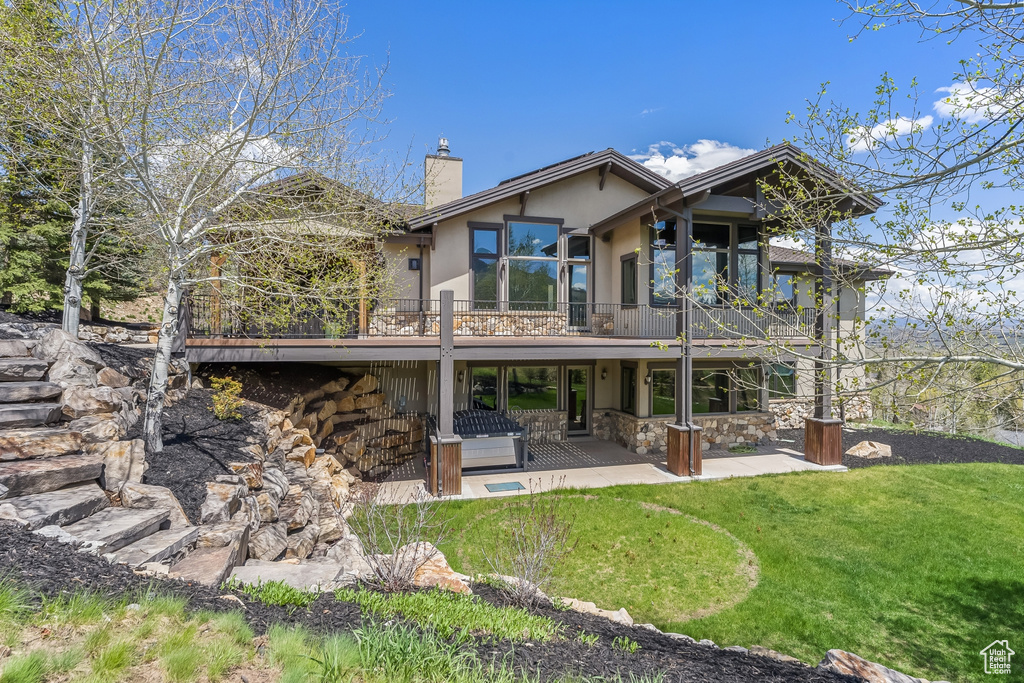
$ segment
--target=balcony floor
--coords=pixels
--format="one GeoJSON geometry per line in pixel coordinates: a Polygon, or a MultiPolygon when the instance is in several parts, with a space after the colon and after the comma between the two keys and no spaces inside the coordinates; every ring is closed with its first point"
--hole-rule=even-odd
{"type": "MultiPolygon", "coordinates": [[[[678,477],[668,472],[663,459],[655,455],[637,455],[614,443],[589,437],[580,437],[561,443],[539,444],[531,448],[534,458],[526,472],[468,474],[463,477],[461,495],[451,497],[458,499],[491,498],[516,495],[517,491],[488,491],[485,485],[518,482],[526,489],[550,490],[559,487],[585,489],[631,484],[657,484],[712,480],[802,471],[847,471],[844,466],[824,467],[805,461],[801,453],[787,448],[762,447],[762,454],[736,455],[717,449],[706,452],[703,462],[703,474],[698,477],[678,477]]],[[[378,495],[383,502],[396,503],[409,501],[422,489],[426,478],[421,458],[417,457],[394,471],[382,484],[378,495]]]]}

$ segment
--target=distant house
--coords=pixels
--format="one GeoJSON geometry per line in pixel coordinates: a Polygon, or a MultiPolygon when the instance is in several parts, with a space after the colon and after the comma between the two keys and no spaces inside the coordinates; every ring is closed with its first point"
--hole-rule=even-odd
{"type": "MultiPolygon", "coordinates": [[[[785,336],[795,349],[811,349],[815,300],[800,283],[814,279],[816,266],[811,254],[769,245],[764,218],[756,209],[757,178],[784,163],[799,163],[800,152],[789,146],[774,147],[674,184],[614,149],[589,153],[537,169],[466,197],[462,193],[462,159],[451,156],[444,140],[437,153],[426,157],[427,193],[424,207],[405,207],[382,248],[397,277],[393,299],[367,302],[357,328],[343,339],[330,339],[324,329],[286,330],[254,340],[222,319],[214,325],[197,322],[188,341],[188,358],[195,362],[311,362],[376,368],[393,395],[402,395],[404,409],[441,417],[466,409],[494,411],[530,428],[533,440],[568,440],[579,434],[614,441],[637,453],[665,453],[667,425],[677,420],[688,402],[708,444],[760,441],[772,435],[776,424],[769,402],[772,397],[810,397],[812,378],[808,364],[792,359],[761,359],[746,338],[785,336]],[[693,221],[695,284],[704,284],[693,328],[692,383],[682,383],[676,252],[681,216],[693,221]],[[769,286],[783,294],[772,329],[758,327],[743,304],[769,286]],[[713,278],[725,278],[727,287],[715,287],[713,278]]],[[[837,294],[841,332],[855,334],[854,320],[864,318],[864,294],[857,282],[837,294]]],[[[863,282],[879,275],[865,269],[856,276],[863,282]]],[[[878,206],[865,203],[857,211],[868,214],[878,206]]]]}

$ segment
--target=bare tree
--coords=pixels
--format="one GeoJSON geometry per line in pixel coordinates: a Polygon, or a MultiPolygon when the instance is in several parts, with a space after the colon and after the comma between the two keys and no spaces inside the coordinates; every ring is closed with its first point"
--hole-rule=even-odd
{"type": "Polygon", "coordinates": [[[100,121],[105,138],[115,141],[127,169],[122,179],[142,204],[146,223],[163,253],[166,281],[161,326],[148,397],[144,431],[148,449],[162,449],[160,429],[168,367],[186,292],[213,285],[220,295],[288,317],[334,305],[340,310],[357,287],[364,293],[386,283],[371,270],[380,262],[370,257],[393,218],[391,206],[413,188],[404,186],[403,165],[374,160],[371,145],[383,98],[382,69],[364,69],[360,58],[350,55],[347,20],[336,4],[323,0],[177,0],[168,4],[136,0],[112,3],[89,0],[75,6],[72,21],[91,49],[86,57],[104,87],[99,94],[100,121]],[[313,176],[329,180],[314,196],[281,190],[292,180],[313,176]],[[118,61],[104,59],[105,49],[118,53],[118,61]]]}

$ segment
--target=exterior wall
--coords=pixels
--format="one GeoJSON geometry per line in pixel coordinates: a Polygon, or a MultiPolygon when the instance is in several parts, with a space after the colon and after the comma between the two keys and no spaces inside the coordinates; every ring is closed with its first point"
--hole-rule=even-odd
{"type": "MultiPolygon", "coordinates": [[[[565,228],[586,228],[646,196],[646,192],[613,175],[609,175],[603,191],[597,189],[600,177],[596,169],[531,191],[527,206],[526,215],[563,219],[565,228]]],[[[431,255],[430,298],[438,298],[442,289],[453,289],[456,300],[470,299],[470,222],[503,223],[505,215],[518,215],[521,211],[518,197],[507,199],[439,224],[435,233],[436,247],[431,255]]],[[[594,273],[606,273],[609,267],[608,250],[598,248],[592,257],[594,273]]],[[[609,302],[601,297],[595,292],[594,302],[609,302]]],[[[618,268],[616,255],[614,267],[618,268]]]]}
{"type": "Polygon", "coordinates": [[[420,272],[408,269],[408,258],[419,258],[420,250],[418,246],[405,243],[384,242],[383,251],[387,264],[387,269],[393,284],[391,291],[385,293],[385,298],[412,299],[428,298],[429,294],[429,247],[423,248],[423,258],[420,265],[423,270],[423,297],[420,296],[420,272]]]}
{"type": "Polygon", "coordinates": [[[427,155],[424,164],[424,176],[426,188],[425,195],[425,208],[429,209],[442,204],[462,198],[462,170],[463,162],[461,158],[432,155],[427,155]]]}
{"type": "Polygon", "coordinates": [[[539,411],[509,411],[509,417],[528,429],[529,444],[561,442],[567,441],[568,415],[567,411],[539,411]]]}
{"type": "MultiPolygon", "coordinates": [[[[813,398],[790,398],[788,399],[772,399],[769,403],[769,410],[776,415],[777,429],[803,429],[805,419],[813,415],[813,398]]],[[[858,395],[845,399],[843,407],[845,418],[848,422],[862,422],[870,420],[874,414],[869,395],[858,395]]]]}
{"type": "MultiPolygon", "coordinates": [[[[596,438],[615,442],[633,452],[640,454],[663,454],[667,452],[667,439],[668,427],[675,419],[671,417],[658,417],[638,418],[619,411],[595,411],[593,415],[593,433],[596,438]]],[[[705,448],[722,448],[734,444],[754,444],[777,439],[775,417],[772,413],[757,412],[694,418],[694,422],[702,427],[702,438],[705,448]]]]}

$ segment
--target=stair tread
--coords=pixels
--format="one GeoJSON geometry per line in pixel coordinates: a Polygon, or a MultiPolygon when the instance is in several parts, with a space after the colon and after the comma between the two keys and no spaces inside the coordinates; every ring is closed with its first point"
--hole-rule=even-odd
{"type": "Polygon", "coordinates": [[[7,357],[0,359],[0,382],[32,380],[38,380],[44,377],[50,365],[48,361],[36,359],[31,357],[7,357]]]}
{"type": "Polygon", "coordinates": [[[43,400],[61,396],[63,390],[58,384],[40,380],[32,381],[20,381],[0,382],[0,403],[17,403],[43,400]]]}
{"type": "Polygon", "coordinates": [[[78,452],[82,446],[82,433],[59,427],[30,427],[16,429],[0,430],[0,461],[7,461],[33,458],[58,456],[78,452]]]}
{"type": "Polygon", "coordinates": [[[10,490],[9,495],[18,496],[54,491],[72,484],[98,479],[102,473],[104,458],[102,453],[79,453],[48,458],[0,462],[0,482],[10,490]]]}
{"type": "Polygon", "coordinates": [[[102,510],[109,505],[109,500],[101,488],[95,483],[87,483],[59,490],[4,499],[0,505],[13,507],[16,518],[24,522],[30,530],[36,530],[43,526],[72,524],[87,516],[102,510]]]}
{"type": "Polygon", "coordinates": [[[164,508],[146,509],[110,507],[62,528],[81,542],[93,544],[99,552],[112,552],[132,543],[156,530],[160,524],[168,519],[171,510],[164,508]]]}
{"type": "Polygon", "coordinates": [[[132,567],[137,567],[149,562],[157,562],[173,555],[196,540],[199,533],[199,527],[189,526],[158,531],[114,552],[110,558],[115,563],[126,564],[132,567]]]}

